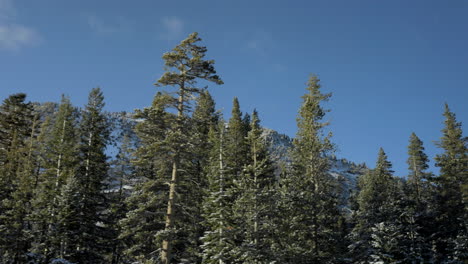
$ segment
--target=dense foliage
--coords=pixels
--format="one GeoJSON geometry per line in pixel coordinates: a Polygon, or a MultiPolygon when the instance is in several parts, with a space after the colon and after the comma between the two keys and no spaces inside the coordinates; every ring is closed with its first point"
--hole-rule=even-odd
{"type": "Polygon", "coordinates": [[[150,106],[131,113],[108,113],[104,111],[104,95],[99,88],[92,89],[87,104],[81,109],[73,106],[65,95],[59,104],[27,102],[25,94],[12,94],[0,106],[0,263],[165,263],[298,263],[468,263],[468,167],[467,138],[463,136],[462,127],[446,104],[444,113],[445,123],[437,145],[441,151],[434,159],[440,170],[439,176],[428,172],[429,157],[424,153],[423,142],[412,132],[408,148],[408,176],[403,178],[393,175],[392,165],[384,150],[380,149],[374,170],[353,164],[344,172],[339,172],[339,167],[351,163],[335,158],[331,132],[327,133],[326,112],[323,103],[331,98],[331,94],[322,92],[319,78],[313,75],[309,78],[297,119],[298,132],[294,139],[277,148],[267,129],[261,128],[259,112],[243,113],[238,99],[234,97],[231,117],[227,120],[218,112],[206,84],[223,84],[215,69],[214,61],[205,59],[207,51],[196,32],[163,56],[166,71],[155,85],[163,89],[156,93],[150,106]],[[351,179],[345,175],[360,176],[351,179]]]}

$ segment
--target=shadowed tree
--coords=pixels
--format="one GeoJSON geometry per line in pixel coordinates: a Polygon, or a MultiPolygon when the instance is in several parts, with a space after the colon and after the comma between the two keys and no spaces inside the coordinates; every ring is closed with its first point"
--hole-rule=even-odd
{"type": "Polygon", "coordinates": [[[398,248],[399,238],[399,231],[398,218],[400,214],[398,203],[401,198],[396,181],[393,176],[392,165],[388,160],[387,156],[382,148],[380,148],[375,169],[371,170],[361,178],[359,183],[360,189],[357,199],[359,209],[356,214],[356,224],[351,233],[352,243],[350,247],[354,263],[365,263],[382,261],[382,263],[391,263],[399,258],[398,248]]]}
{"type": "Polygon", "coordinates": [[[437,155],[435,159],[437,167],[440,167],[440,176],[434,179],[438,187],[437,206],[437,230],[435,234],[436,252],[436,261],[440,262],[447,261],[453,261],[450,263],[464,263],[468,258],[466,251],[468,240],[467,200],[468,194],[468,165],[467,138],[463,136],[461,123],[457,122],[455,114],[450,111],[449,107],[446,103],[444,112],[445,122],[445,126],[442,131],[443,135],[437,145],[445,151],[441,154],[437,155]]]}
{"type": "Polygon", "coordinates": [[[29,220],[29,216],[31,212],[31,201],[33,192],[35,164],[34,149],[34,142],[37,135],[38,117],[33,111],[33,105],[29,102],[25,102],[26,98],[26,94],[20,93],[9,96],[0,107],[0,219],[0,261],[3,263],[21,263],[25,262],[25,255],[31,243],[31,225],[29,220]]]}

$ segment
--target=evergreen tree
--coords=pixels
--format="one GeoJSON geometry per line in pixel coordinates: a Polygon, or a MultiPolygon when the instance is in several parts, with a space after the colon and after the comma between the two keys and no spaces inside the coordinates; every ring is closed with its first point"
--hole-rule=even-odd
{"type": "Polygon", "coordinates": [[[2,234],[0,238],[0,261],[3,263],[21,263],[25,261],[25,255],[29,247],[31,236],[31,226],[29,221],[29,215],[31,211],[31,207],[30,200],[32,196],[33,178],[34,167],[35,163],[33,153],[33,145],[36,135],[36,128],[38,125],[38,116],[33,114],[33,104],[25,102],[26,94],[14,94],[5,99],[0,108],[0,180],[1,184],[0,190],[0,233],[2,234]]]}
{"type": "Polygon", "coordinates": [[[100,88],[95,88],[90,91],[87,104],[83,112],[79,128],[78,164],[75,174],[70,176],[62,194],[60,207],[61,207],[59,219],[61,236],[61,255],[67,259],[81,263],[94,263],[102,261],[103,243],[105,223],[103,223],[103,213],[107,206],[106,200],[103,193],[107,176],[108,165],[105,150],[109,140],[110,133],[107,120],[103,113],[104,97],[100,88]]]}
{"type": "Polygon", "coordinates": [[[43,153],[42,171],[38,185],[35,191],[33,217],[35,224],[35,230],[33,252],[40,253],[49,259],[60,255],[60,238],[58,222],[60,196],[62,188],[70,177],[75,173],[77,158],[77,112],[70,102],[68,98],[62,96],[62,100],[55,118],[51,131],[45,132],[49,125],[45,121],[42,133],[50,133],[45,139],[43,153]]]}
{"type": "Polygon", "coordinates": [[[229,206],[228,211],[231,212],[225,221],[231,223],[229,233],[235,246],[228,253],[230,262],[236,261],[241,264],[241,256],[243,253],[241,249],[242,237],[242,226],[243,220],[241,215],[236,214],[233,210],[233,206],[236,200],[241,196],[244,191],[240,183],[245,165],[249,164],[249,149],[247,139],[249,124],[245,124],[250,120],[250,116],[245,115],[243,120],[238,99],[235,97],[233,100],[233,104],[231,112],[231,116],[227,124],[225,139],[226,144],[225,148],[225,156],[224,160],[225,166],[224,176],[225,180],[225,198],[229,206]]]}
{"type": "MultiPolygon", "coordinates": [[[[203,220],[203,205],[205,197],[208,192],[208,168],[210,152],[212,147],[209,138],[209,134],[211,129],[217,126],[220,117],[215,108],[215,103],[208,90],[204,90],[199,96],[196,101],[196,105],[192,117],[191,123],[193,124],[191,133],[192,137],[191,141],[193,145],[193,151],[194,157],[192,167],[193,180],[191,180],[197,184],[192,184],[186,193],[186,197],[191,197],[191,201],[193,204],[192,223],[193,233],[193,239],[197,241],[197,243],[192,245],[191,250],[198,256],[200,252],[200,243],[202,243],[199,238],[203,236],[204,231],[203,220]]],[[[197,261],[197,262],[201,262],[201,255],[197,261]]]]}
{"type": "Polygon", "coordinates": [[[125,216],[128,209],[125,201],[129,194],[129,189],[134,186],[135,174],[135,168],[132,162],[133,154],[138,143],[136,136],[133,130],[135,125],[126,112],[121,112],[116,119],[117,126],[120,132],[117,136],[116,141],[118,145],[118,152],[115,158],[110,164],[110,173],[108,198],[110,205],[109,213],[106,216],[106,221],[109,226],[107,237],[108,242],[106,246],[109,252],[105,262],[115,264],[121,262],[123,256],[124,244],[119,235],[123,232],[119,223],[125,216]]]}
{"type": "Polygon", "coordinates": [[[142,263],[156,263],[160,255],[161,242],[157,235],[165,226],[165,213],[164,209],[167,204],[167,193],[169,190],[166,184],[169,180],[171,166],[170,157],[170,150],[165,142],[167,133],[171,128],[174,119],[174,115],[165,111],[166,102],[168,98],[167,94],[157,93],[151,106],[141,110],[137,110],[134,117],[141,121],[137,123],[135,130],[140,142],[139,146],[134,154],[135,158],[132,162],[135,167],[135,174],[139,177],[135,179],[135,187],[125,203],[128,210],[125,217],[121,220],[119,224],[121,231],[119,238],[124,243],[125,249],[123,253],[123,259],[127,261],[138,261],[142,263]]]}
{"type": "Polygon", "coordinates": [[[285,263],[324,263],[333,262],[337,258],[339,226],[337,225],[340,213],[338,207],[338,197],[336,180],[327,173],[330,167],[328,156],[333,151],[333,146],[330,141],[330,134],[324,137],[323,132],[328,123],[321,122],[327,111],[322,108],[321,103],[329,99],[330,94],[323,94],[320,90],[319,79],[315,76],[311,76],[308,83],[307,92],[303,97],[303,103],[299,111],[299,115],[297,119],[298,129],[297,135],[294,141],[293,164],[293,170],[287,179],[283,179],[284,193],[282,210],[285,215],[284,224],[282,228],[283,236],[281,243],[285,263]]]}
{"type": "Polygon", "coordinates": [[[440,176],[434,180],[438,186],[437,205],[437,229],[435,236],[436,261],[440,263],[446,262],[453,263],[465,263],[468,258],[467,254],[456,250],[462,248],[468,248],[467,241],[468,234],[467,227],[467,202],[468,166],[467,138],[463,136],[461,123],[457,122],[455,114],[451,111],[446,103],[444,112],[445,122],[445,126],[442,131],[443,135],[437,145],[444,150],[444,153],[437,155],[435,159],[437,167],[440,167],[440,176]]]}
{"type": "Polygon", "coordinates": [[[246,139],[249,147],[248,162],[245,166],[240,179],[235,182],[240,192],[235,202],[233,211],[237,218],[236,224],[241,241],[240,248],[242,253],[240,260],[244,263],[269,263],[275,260],[271,251],[272,235],[274,232],[273,228],[274,209],[275,189],[274,168],[267,152],[264,140],[261,136],[262,130],[258,116],[258,112],[254,111],[252,117],[249,127],[251,128],[246,139]]]}
{"type": "MultiPolygon", "coordinates": [[[[245,124],[245,120],[243,120],[238,99],[236,96],[233,100],[233,104],[230,118],[228,122],[228,126],[226,138],[227,143],[226,148],[226,152],[230,154],[226,158],[226,168],[230,174],[234,175],[236,180],[239,178],[244,166],[247,162],[248,158],[248,147],[246,139],[248,132],[247,127],[249,126],[245,124]]],[[[246,119],[249,120],[250,118],[246,119]]]]}
{"type": "Polygon", "coordinates": [[[226,128],[223,121],[217,126],[217,130],[213,128],[210,135],[210,144],[212,147],[210,154],[210,161],[207,172],[209,183],[209,192],[204,203],[205,223],[207,230],[203,238],[203,263],[242,263],[242,256],[243,252],[240,247],[242,243],[242,216],[235,214],[233,206],[236,200],[241,196],[244,191],[240,185],[241,177],[245,166],[248,162],[248,150],[246,137],[247,135],[246,126],[242,118],[238,99],[234,98],[231,118],[229,120],[226,128]]]}
{"type": "Polygon", "coordinates": [[[429,168],[428,164],[429,160],[427,156],[424,152],[423,142],[417,137],[415,133],[412,133],[410,137],[410,144],[408,147],[408,154],[409,156],[407,161],[409,172],[408,181],[411,186],[413,198],[412,199],[418,203],[422,202],[423,198],[424,186],[424,180],[428,180],[431,175],[425,171],[429,168]]]}
{"type": "Polygon", "coordinates": [[[398,245],[400,237],[398,220],[399,212],[399,207],[397,203],[401,198],[401,193],[398,192],[397,183],[392,175],[392,166],[382,148],[379,152],[376,168],[363,176],[359,181],[360,191],[357,200],[359,209],[356,218],[356,224],[351,234],[353,244],[350,247],[354,263],[372,263],[380,261],[383,263],[392,263],[398,259],[398,245]]]}
{"type": "Polygon", "coordinates": [[[183,175],[183,165],[191,159],[191,155],[187,148],[189,140],[189,128],[188,124],[191,102],[194,95],[201,93],[203,89],[197,87],[197,80],[204,80],[219,84],[223,83],[216,73],[213,60],[205,60],[206,47],[198,46],[197,42],[201,41],[197,33],[192,33],[170,52],[164,54],[165,66],[168,70],[163,75],[157,82],[155,86],[172,86],[176,88],[175,94],[168,102],[170,107],[172,107],[176,110],[177,114],[173,128],[167,135],[168,144],[170,145],[171,153],[172,168],[165,226],[163,237],[161,252],[161,259],[164,264],[171,263],[173,256],[172,251],[176,233],[183,230],[178,228],[178,218],[182,212],[176,209],[184,204],[184,202],[190,201],[190,197],[182,197],[182,191],[177,190],[180,187],[190,188],[190,183],[189,175],[183,175]]]}
{"type": "Polygon", "coordinates": [[[31,200],[33,196],[36,167],[36,154],[34,149],[36,137],[36,128],[38,119],[35,117],[32,125],[30,138],[27,144],[24,148],[19,150],[23,155],[19,156],[18,160],[21,165],[17,170],[15,179],[12,181],[15,188],[11,195],[10,199],[3,200],[3,203],[7,209],[3,213],[2,217],[5,221],[6,232],[2,234],[11,239],[9,247],[13,247],[15,253],[10,260],[13,263],[21,263],[25,261],[26,254],[30,246],[33,236],[31,218],[32,207],[31,200]]]}
{"type": "Polygon", "coordinates": [[[410,137],[410,143],[408,147],[408,158],[407,162],[409,171],[408,179],[405,185],[405,197],[403,201],[404,210],[401,216],[402,223],[400,233],[405,234],[405,238],[400,246],[402,252],[405,252],[407,263],[419,263],[431,261],[430,247],[429,238],[435,227],[433,225],[434,221],[429,206],[432,202],[432,198],[434,191],[428,180],[432,179],[432,175],[426,171],[429,167],[428,164],[429,160],[427,156],[424,152],[423,142],[413,132],[410,137]]]}
{"type": "Polygon", "coordinates": [[[202,240],[202,263],[211,263],[215,264],[232,263],[238,263],[236,258],[232,256],[237,247],[235,243],[235,239],[233,230],[234,224],[232,217],[232,199],[230,189],[233,183],[232,174],[227,173],[226,166],[226,147],[227,143],[226,138],[226,133],[224,121],[220,120],[218,127],[213,126],[210,130],[209,137],[209,142],[211,149],[209,156],[209,165],[205,167],[208,180],[208,192],[203,206],[206,230],[202,240]]]}
{"type": "Polygon", "coordinates": [[[247,113],[244,113],[244,115],[242,119],[242,122],[244,126],[244,132],[246,137],[247,137],[247,133],[252,129],[251,124],[252,124],[251,121],[253,117],[251,117],[249,113],[245,112],[247,113]]]}
{"type": "Polygon", "coordinates": [[[33,105],[29,102],[25,102],[26,98],[26,94],[20,93],[18,94],[14,94],[5,99],[0,107],[0,169],[1,167],[0,175],[2,184],[0,188],[0,200],[3,200],[9,197],[14,189],[12,182],[15,177],[17,169],[20,165],[19,161],[19,149],[24,148],[31,133],[30,128],[31,130],[33,119],[33,105]]]}
{"type": "Polygon", "coordinates": [[[211,128],[217,126],[220,117],[215,108],[215,103],[210,93],[206,90],[199,94],[199,96],[196,101],[196,105],[192,116],[193,130],[192,134],[194,139],[193,141],[196,147],[195,153],[197,156],[197,170],[201,172],[208,162],[208,157],[211,147],[209,141],[209,133],[211,128]]]}

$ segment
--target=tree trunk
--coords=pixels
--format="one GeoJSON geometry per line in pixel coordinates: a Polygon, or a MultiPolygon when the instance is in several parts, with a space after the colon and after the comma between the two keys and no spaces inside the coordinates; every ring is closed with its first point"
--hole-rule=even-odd
{"type": "Polygon", "coordinates": [[[254,142],[253,145],[253,159],[254,179],[254,186],[255,190],[254,199],[254,244],[257,250],[258,244],[258,197],[259,185],[257,179],[257,153],[256,142],[254,142]]]}
{"type": "MultiPolygon", "coordinates": [[[[169,231],[172,228],[174,219],[175,207],[174,209],[175,201],[176,184],[177,178],[177,171],[179,163],[178,158],[179,157],[175,157],[173,162],[172,175],[170,185],[169,197],[167,209],[165,228],[165,231],[169,231]]],[[[169,264],[171,257],[171,243],[172,238],[169,237],[164,240],[162,244],[162,253],[161,257],[164,264],[169,264]]]]}
{"type": "MultiPolygon", "coordinates": [[[[178,169],[180,161],[179,160],[179,147],[176,147],[174,157],[172,164],[172,174],[170,183],[169,198],[167,208],[165,228],[166,232],[170,231],[174,224],[175,219],[175,198],[177,183],[178,169]]],[[[171,243],[172,238],[169,236],[164,239],[162,243],[161,259],[163,264],[169,264],[171,260],[171,243]]],[[[177,129],[180,136],[182,133],[181,129],[182,123],[184,101],[184,86],[182,83],[180,90],[177,107],[178,111],[177,129]]]]}
{"type": "MultiPolygon", "coordinates": [[[[223,142],[224,128],[220,133],[220,139],[219,160],[219,166],[220,178],[220,182],[219,186],[220,194],[223,195],[224,191],[224,172],[223,151],[223,142]]],[[[224,224],[223,226],[223,216],[222,214],[220,219],[219,238],[219,242],[221,245],[222,241],[224,224]]],[[[221,259],[219,259],[219,264],[224,264],[224,261],[221,259]]],[[[221,200],[219,205],[221,209],[222,207],[221,200]]]]}
{"type": "Polygon", "coordinates": [[[420,185],[419,187],[420,181],[420,175],[418,173],[418,169],[416,165],[415,157],[413,155],[413,166],[415,175],[415,179],[413,179],[415,186],[416,184],[417,200],[418,206],[421,199],[420,190],[420,185]]]}

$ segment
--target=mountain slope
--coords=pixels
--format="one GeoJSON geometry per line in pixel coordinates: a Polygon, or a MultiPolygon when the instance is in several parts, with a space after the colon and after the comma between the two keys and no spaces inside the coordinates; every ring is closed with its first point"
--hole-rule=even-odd
{"type": "MultiPolygon", "coordinates": [[[[278,178],[284,170],[290,165],[292,160],[290,153],[293,147],[293,140],[288,136],[271,129],[265,128],[264,127],[262,135],[266,143],[272,159],[276,165],[277,169],[275,173],[278,178]]],[[[347,200],[352,190],[356,188],[357,178],[368,170],[365,164],[356,164],[343,158],[339,159],[334,156],[330,157],[331,167],[329,173],[338,180],[344,197],[342,198],[347,200]]]]}

